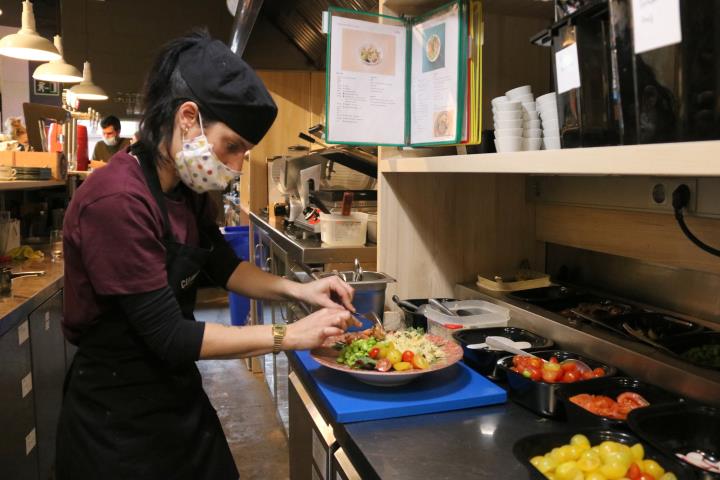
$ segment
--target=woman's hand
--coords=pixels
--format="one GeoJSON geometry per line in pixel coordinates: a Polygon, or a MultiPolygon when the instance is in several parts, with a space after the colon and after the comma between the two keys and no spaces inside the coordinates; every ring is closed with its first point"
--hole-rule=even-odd
{"type": "Polygon", "coordinates": [[[310,303],[322,307],[332,309],[336,309],[342,307],[352,312],[356,311],[352,304],[352,300],[354,295],[354,289],[338,277],[334,275],[328,277],[303,284],[298,284],[297,289],[293,296],[297,300],[310,303]]]}
{"type": "Polygon", "coordinates": [[[342,335],[349,326],[361,326],[361,323],[356,320],[347,309],[339,308],[337,305],[333,308],[324,308],[313,313],[295,322],[288,325],[285,337],[282,343],[282,350],[303,350],[312,349],[321,346],[328,337],[333,336],[342,335]]]}

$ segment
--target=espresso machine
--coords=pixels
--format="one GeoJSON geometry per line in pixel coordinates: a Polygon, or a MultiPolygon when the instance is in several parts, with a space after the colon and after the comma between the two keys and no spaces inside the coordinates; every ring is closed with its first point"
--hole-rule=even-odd
{"type": "Polygon", "coordinates": [[[320,233],[319,216],[320,212],[329,213],[333,210],[341,208],[344,194],[350,191],[353,195],[352,209],[372,214],[377,211],[377,194],[375,187],[377,176],[377,157],[363,150],[342,146],[333,146],[311,151],[309,149],[306,154],[298,156],[285,156],[273,159],[271,170],[272,179],[276,187],[283,197],[283,201],[270,206],[276,217],[282,217],[288,222],[307,231],[316,233],[320,233]]]}

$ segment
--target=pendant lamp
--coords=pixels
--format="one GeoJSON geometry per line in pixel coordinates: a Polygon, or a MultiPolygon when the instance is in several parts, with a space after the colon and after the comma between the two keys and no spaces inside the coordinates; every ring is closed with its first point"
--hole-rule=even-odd
{"type": "Polygon", "coordinates": [[[17,33],[5,36],[0,41],[0,55],[26,60],[48,62],[62,58],[60,54],[50,41],[38,34],[35,29],[35,19],[33,11],[32,3],[28,1],[22,1],[23,7],[21,27],[17,33]]]}
{"type": "Polygon", "coordinates": [[[37,67],[32,75],[34,79],[51,82],[68,83],[77,83],[82,81],[83,77],[80,71],[72,65],[67,64],[63,56],[63,50],[60,35],[54,36],[54,44],[62,58],[41,65],[37,67]]]}
{"type": "Polygon", "coordinates": [[[103,89],[92,82],[92,75],[90,62],[84,62],[83,79],[81,83],[72,87],[69,91],[81,100],[90,100],[94,101],[107,100],[108,96],[103,89]]]}

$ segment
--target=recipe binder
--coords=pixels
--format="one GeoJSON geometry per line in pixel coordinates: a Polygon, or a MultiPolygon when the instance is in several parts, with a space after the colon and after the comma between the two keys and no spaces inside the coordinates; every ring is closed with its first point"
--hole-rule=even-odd
{"type": "Polygon", "coordinates": [[[480,143],[480,124],[482,9],[480,0],[454,0],[420,16],[408,18],[330,7],[328,14],[326,89],[326,142],[336,144],[403,146],[426,146],[480,143]]]}

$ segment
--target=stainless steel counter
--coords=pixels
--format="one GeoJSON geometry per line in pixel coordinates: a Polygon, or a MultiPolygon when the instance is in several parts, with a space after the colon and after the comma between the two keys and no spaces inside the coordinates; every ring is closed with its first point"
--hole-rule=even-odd
{"type": "Polygon", "coordinates": [[[250,221],[268,232],[271,239],[281,248],[297,263],[308,265],[313,265],[333,263],[352,263],[356,257],[362,263],[376,263],[377,254],[376,244],[369,243],[362,247],[338,247],[323,245],[320,240],[320,235],[311,233],[298,228],[286,229],[279,218],[277,222],[271,222],[267,216],[250,213],[250,221]]]}
{"type": "Polygon", "coordinates": [[[498,297],[491,296],[478,291],[474,284],[456,285],[455,296],[459,299],[478,299],[496,303],[511,310],[511,326],[523,328],[552,339],[563,349],[573,351],[618,367],[627,375],[658,386],[686,397],[711,405],[720,406],[720,371],[707,369],[684,362],[649,345],[615,335],[608,331],[583,322],[573,321],[538,307],[513,300],[504,296],[498,297]]]}

